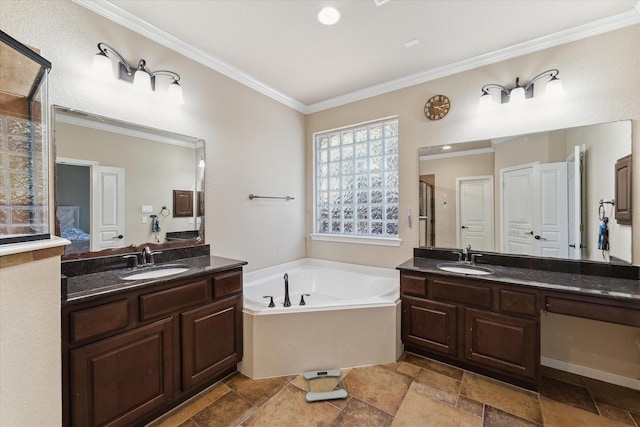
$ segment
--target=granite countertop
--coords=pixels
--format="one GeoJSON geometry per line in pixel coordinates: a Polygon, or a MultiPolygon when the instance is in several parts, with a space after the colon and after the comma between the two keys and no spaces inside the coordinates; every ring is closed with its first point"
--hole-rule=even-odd
{"type": "MultiPolygon", "coordinates": [[[[104,296],[139,288],[152,286],[180,279],[228,270],[246,265],[246,261],[237,260],[214,256],[206,255],[175,260],[165,263],[155,264],[159,266],[166,264],[172,264],[187,265],[191,267],[189,271],[159,278],[135,280],[123,280],[122,276],[132,273],[133,269],[125,268],[117,269],[95,273],[85,274],[65,278],[66,282],[66,299],[63,294],[62,302],[63,306],[77,303],[104,296]]],[[[145,268],[139,268],[138,272],[145,272],[145,268]]]]}
{"type": "Polygon", "coordinates": [[[412,271],[456,277],[462,277],[470,279],[520,285],[551,290],[556,290],[594,296],[602,296],[635,302],[640,302],[640,280],[628,279],[594,275],[567,273],[535,269],[510,267],[501,265],[477,264],[492,269],[495,273],[488,275],[467,275],[448,272],[437,268],[438,264],[451,263],[451,261],[430,258],[414,257],[399,265],[397,269],[405,271],[412,271]]]}

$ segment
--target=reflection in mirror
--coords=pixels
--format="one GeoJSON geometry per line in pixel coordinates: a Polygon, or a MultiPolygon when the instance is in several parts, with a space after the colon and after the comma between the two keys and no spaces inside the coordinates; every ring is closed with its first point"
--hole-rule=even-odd
{"type": "Polygon", "coordinates": [[[204,171],[204,143],[199,139],[123,122],[61,107],[54,107],[54,122],[56,158],[55,192],[56,196],[56,233],[73,242],[65,248],[65,258],[85,256],[90,252],[103,251],[118,253],[141,245],[150,244],[156,247],[204,244],[204,199],[203,195],[204,171]],[[193,195],[188,199],[195,205],[185,210],[192,215],[174,212],[176,189],[180,194],[193,195]]]}
{"type": "Polygon", "coordinates": [[[470,244],[473,250],[548,257],[623,263],[632,263],[632,230],[629,221],[617,220],[615,209],[616,180],[615,165],[618,160],[631,155],[632,128],[630,120],[456,144],[426,147],[419,150],[420,209],[419,242],[421,247],[440,247],[463,248],[470,244]]]}

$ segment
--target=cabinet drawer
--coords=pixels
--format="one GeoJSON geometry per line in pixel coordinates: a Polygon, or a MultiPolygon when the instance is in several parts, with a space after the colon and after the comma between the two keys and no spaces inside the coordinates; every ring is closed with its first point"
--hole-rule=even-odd
{"type": "Polygon", "coordinates": [[[426,296],[426,287],[427,281],[425,277],[417,276],[407,275],[401,274],[401,284],[400,286],[402,294],[406,294],[420,296],[426,296]]]}
{"type": "Polygon", "coordinates": [[[140,296],[140,320],[143,321],[172,313],[199,304],[207,302],[207,289],[208,281],[206,279],[173,288],[140,296]]]}
{"type": "Polygon", "coordinates": [[[538,311],[537,306],[537,298],[535,294],[505,289],[499,289],[499,307],[501,312],[521,315],[536,316],[538,311]]]}
{"type": "Polygon", "coordinates": [[[549,312],[581,317],[590,319],[635,326],[640,326],[640,310],[629,308],[569,299],[550,296],[545,297],[545,310],[549,312]]]}
{"type": "Polygon", "coordinates": [[[127,327],[129,323],[129,304],[127,300],[122,300],[106,304],[91,308],[70,313],[71,343],[76,343],[103,336],[123,329],[127,327]]]}
{"type": "Polygon", "coordinates": [[[237,293],[242,291],[242,276],[241,272],[235,271],[215,276],[213,280],[214,298],[220,298],[232,294],[237,293]]]}
{"type": "Polygon", "coordinates": [[[450,301],[472,306],[486,308],[491,308],[491,288],[473,285],[462,282],[457,283],[435,278],[429,285],[429,297],[433,299],[450,301]]]}

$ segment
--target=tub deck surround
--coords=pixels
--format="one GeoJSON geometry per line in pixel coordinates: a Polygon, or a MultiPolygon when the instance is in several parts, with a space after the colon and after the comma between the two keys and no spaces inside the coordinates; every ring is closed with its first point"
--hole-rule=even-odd
{"type": "Polygon", "coordinates": [[[308,258],[244,274],[244,300],[243,317],[244,339],[244,357],[238,368],[243,374],[255,379],[302,373],[307,371],[343,368],[396,362],[401,353],[400,324],[399,275],[397,270],[371,267],[309,259],[308,258]],[[288,273],[291,307],[283,307],[284,291],[284,273],[288,273]],[[276,307],[268,308],[269,299],[262,299],[263,295],[273,295],[276,307]],[[300,294],[311,294],[305,300],[307,305],[299,306],[300,294]]]}

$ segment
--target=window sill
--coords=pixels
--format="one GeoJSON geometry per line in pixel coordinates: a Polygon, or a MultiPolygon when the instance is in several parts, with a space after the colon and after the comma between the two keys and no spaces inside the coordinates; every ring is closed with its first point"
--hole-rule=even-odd
{"type": "Polygon", "coordinates": [[[317,241],[321,241],[341,243],[347,243],[371,245],[386,246],[399,247],[403,240],[399,238],[384,238],[380,237],[358,236],[335,235],[331,234],[323,234],[313,233],[309,235],[312,240],[317,241]]]}

